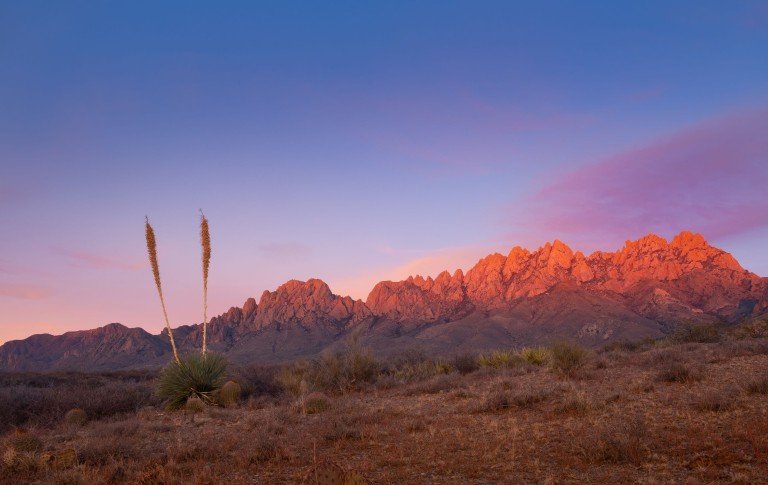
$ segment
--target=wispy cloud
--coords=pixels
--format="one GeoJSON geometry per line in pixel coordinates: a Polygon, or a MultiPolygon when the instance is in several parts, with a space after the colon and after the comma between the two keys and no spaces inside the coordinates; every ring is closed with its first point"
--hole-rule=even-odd
{"type": "Polygon", "coordinates": [[[71,265],[78,267],[94,269],[115,269],[132,271],[140,269],[146,265],[142,262],[130,262],[111,257],[84,251],[58,250],[56,252],[66,257],[71,265]]]}
{"type": "Polygon", "coordinates": [[[0,297],[6,297],[27,300],[40,300],[48,298],[53,295],[53,291],[49,288],[36,285],[8,283],[0,283],[0,297]]]}
{"type": "Polygon", "coordinates": [[[262,253],[270,257],[289,258],[305,258],[311,254],[311,247],[302,243],[294,242],[274,242],[258,246],[258,250],[262,253]]]}
{"type": "Polygon", "coordinates": [[[768,109],[764,108],[716,119],[562,175],[512,210],[513,237],[548,239],[557,237],[598,247],[652,231],[667,234],[684,229],[696,230],[711,238],[733,235],[768,226],[768,109]]]}

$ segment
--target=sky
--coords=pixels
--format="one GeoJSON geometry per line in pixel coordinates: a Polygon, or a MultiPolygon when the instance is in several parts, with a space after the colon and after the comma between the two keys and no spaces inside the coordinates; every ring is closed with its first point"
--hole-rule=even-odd
{"type": "Polygon", "coordinates": [[[610,2],[578,1],[268,2],[100,2],[11,0],[0,5],[0,342],[34,334],[93,328],[115,321],[159,332],[162,317],[145,253],[143,222],[148,215],[157,234],[160,268],[173,326],[202,320],[198,209],[210,219],[213,249],[209,287],[211,313],[218,314],[290,279],[322,278],[334,292],[364,299],[376,281],[471,267],[481,256],[517,245],[533,248],[557,238],[582,251],[619,249],[625,241],[653,232],[668,238],[683,230],[699,231],[713,244],[730,252],[748,269],[768,277],[768,1],[684,1],[610,2]]]}

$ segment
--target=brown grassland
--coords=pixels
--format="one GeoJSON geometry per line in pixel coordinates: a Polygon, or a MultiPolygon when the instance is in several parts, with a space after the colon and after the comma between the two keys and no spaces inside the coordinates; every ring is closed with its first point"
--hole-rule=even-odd
{"type": "Polygon", "coordinates": [[[448,362],[432,361],[413,353],[388,364],[376,363],[364,352],[281,369],[254,367],[234,370],[232,378],[242,385],[242,400],[231,406],[191,406],[185,411],[165,411],[152,392],[152,374],[139,372],[95,375],[5,375],[0,382],[0,431],[4,431],[1,482],[78,483],[491,483],[503,482],[602,483],[755,483],[768,481],[768,324],[719,335],[700,330],[663,341],[613,345],[590,353],[568,344],[522,352],[500,352],[479,357],[460,356],[448,362]],[[330,469],[339,479],[324,478],[330,469]],[[67,414],[74,407],[85,411],[67,414]]]}

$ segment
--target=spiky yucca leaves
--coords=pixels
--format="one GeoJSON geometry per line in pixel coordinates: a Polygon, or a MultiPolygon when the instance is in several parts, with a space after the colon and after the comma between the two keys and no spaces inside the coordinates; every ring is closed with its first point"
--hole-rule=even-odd
{"type": "Polygon", "coordinates": [[[202,351],[204,355],[207,351],[207,286],[211,252],[211,245],[208,221],[201,209],[200,231],[202,251],[202,265],[203,287],[203,328],[202,351]]]}
{"type": "Polygon", "coordinates": [[[172,349],[176,362],[180,361],[167,313],[166,307],[162,290],[159,268],[157,253],[157,248],[155,235],[152,227],[149,222],[148,217],[145,217],[145,232],[148,254],[156,286],[159,296],[168,334],[169,336],[172,349]]]}
{"type": "Polygon", "coordinates": [[[169,409],[178,409],[183,408],[190,397],[196,397],[208,404],[214,403],[213,393],[221,388],[226,379],[226,373],[227,363],[224,357],[215,353],[210,353],[205,355],[195,354],[187,356],[181,360],[172,362],[164,368],[159,377],[156,391],[159,397],[165,400],[169,409]]]}

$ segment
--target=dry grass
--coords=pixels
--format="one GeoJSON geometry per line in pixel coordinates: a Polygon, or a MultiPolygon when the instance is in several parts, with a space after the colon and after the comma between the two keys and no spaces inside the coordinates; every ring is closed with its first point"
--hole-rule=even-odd
{"type": "MultiPolygon", "coordinates": [[[[742,353],[710,361],[725,341],[687,347],[687,342],[666,347],[602,352],[605,365],[593,379],[565,381],[546,367],[531,366],[523,373],[504,366],[461,375],[458,371],[419,382],[393,381],[389,387],[366,386],[330,396],[332,405],[317,413],[304,413],[294,397],[262,394],[240,377],[247,399],[232,408],[206,407],[201,413],[169,412],[142,404],[141,411],[104,416],[68,401],[63,412],[77,406],[87,410],[89,421],[81,428],[66,427],[59,418],[30,431],[39,444],[8,458],[0,471],[0,483],[300,483],[319,469],[331,469],[364,477],[369,483],[491,483],[515,481],[569,483],[682,483],[761,482],[768,467],[768,404],[763,393],[768,358],[759,345],[745,345],[742,353]],[[75,449],[76,462],[55,467],[42,457],[75,449]],[[706,379],[689,379],[691,369],[697,369],[706,379]],[[675,376],[659,380],[660,374],[675,376]]],[[[145,384],[118,382],[125,388],[145,384]]],[[[11,430],[2,443],[14,435],[11,430]]]]}

